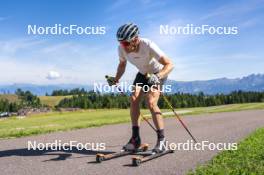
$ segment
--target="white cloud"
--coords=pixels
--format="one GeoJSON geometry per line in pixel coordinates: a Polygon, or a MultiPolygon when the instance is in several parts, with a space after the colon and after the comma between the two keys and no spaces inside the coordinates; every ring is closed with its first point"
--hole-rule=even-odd
{"type": "Polygon", "coordinates": [[[29,51],[38,46],[45,43],[45,41],[43,40],[30,39],[26,39],[20,38],[21,39],[16,39],[5,41],[0,41],[0,56],[3,55],[7,56],[8,55],[16,54],[18,51],[23,50],[29,50],[29,51]]]}
{"type": "Polygon", "coordinates": [[[113,3],[112,4],[112,5],[107,8],[106,11],[111,12],[115,10],[119,10],[121,8],[122,10],[123,6],[127,5],[130,1],[128,0],[117,0],[113,3]]]}
{"type": "Polygon", "coordinates": [[[53,43],[47,40],[27,39],[13,39],[15,40],[0,41],[0,83],[33,83],[37,84],[54,83],[74,83],[78,84],[80,83],[84,84],[99,80],[104,80],[104,75],[109,74],[115,74],[117,63],[118,65],[117,50],[115,45],[106,48],[106,46],[95,46],[88,43],[84,44],[81,44],[73,42],[68,42],[53,43]],[[52,70],[62,75],[58,79],[54,73],[47,76],[47,73],[52,70]],[[49,80],[53,78],[53,82],[49,80]]]}
{"type": "Polygon", "coordinates": [[[252,18],[248,20],[243,20],[239,25],[238,24],[239,28],[248,28],[256,26],[258,23],[262,23],[262,19],[256,18],[252,18]]]}
{"type": "Polygon", "coordinates": [[[52,80],[59,79],[61,76],[58,72],[54,71],[49,71],[47,76],[46,77],[47,79],[52,80]]]}
{"type": "Polygon", "coordinates": [[[235,18],[234,16],[242,17],[240,16],[246,13],[248,13],[260,8],[263,8],[263,0],[254,0],[250,1],[246,1],[231,3],[224,5],[212,10],[212,12],[205,15],[200,18],[200,20],[206,20],[214,18],[214,19],[220,17],[227,17],[227,19],[231,19],[235,18]],[[231,17],[233,18],[230,18],[231,17]]]}

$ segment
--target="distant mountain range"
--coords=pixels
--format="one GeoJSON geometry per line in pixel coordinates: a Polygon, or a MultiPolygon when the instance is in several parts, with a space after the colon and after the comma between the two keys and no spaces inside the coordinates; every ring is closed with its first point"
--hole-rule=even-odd
{"type": "MultiPolygon", "coordinates": [[[[226,94],[236,90],[251,91],[264,91],[264,74],[251,74],[251,75],[240,78],[231,79],[227,78],[222,78],[209,80],[197,81],[192,81],[186,82],[182,81],[168,80],[166,83],[172,85],[172,93],[181,92],[186,93],[190,93],[194,94],[199,92],[203,92],[206,94],[211,94],[222,93],[226,94]]],[[[83,88],[87,90],[93,90],[93,85],[68,84],[46,85],[22,84],[14,84],[12,85],[0,85],[0,94],[9,93],[14,93],[19,87],[23,90],[28,90],[37,95],[45,95],[46,93],[51,94],[53,90],[64,89],[83,88]]]]}
{"type": "Polygon", "coordinates": [[[45,95],[46,93],[50,94],[55,90],[64,89],[71,90],[69,89],[79,88],[83,88],[87,90],[91,90],[93,86],[91,85],[72,84],[64,84],[48,85],[44,85],[26,84],[14,84],[12,85],[0,85],[0,94],[13,94],[19,88],[25,91],[28,90],[34,94],[37,95],[45,95]]]}
{"type": "Polygon", "coordinates": [[[193,93],[203,92],[206,94],[213,94],[222,93],[226,94],[236,90],[249,91],[264,91],[264,74],[251,74],[251,75],[240,78],[231,79],[225,78],[214,79],[210,80],[198,81],[192,81],[188,82],[169,80],[167,83],[172,85],[172,92],[179,92],[190,93],[195,94],[193,93]]]}

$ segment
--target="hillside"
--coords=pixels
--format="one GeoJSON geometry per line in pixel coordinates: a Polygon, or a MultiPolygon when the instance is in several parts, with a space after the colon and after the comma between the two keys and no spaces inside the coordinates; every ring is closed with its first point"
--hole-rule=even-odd
{"type": "MultiPolygon", "coordinates": [[[[60,101],[61,100],[65,98],[69,98],[72,96],[70,95],[68,96],[37,96],[39,97],[42,104],[45,104],[51,107],[53,107],[59,103],[60,101]]],[[[6,99],[10,102],[18,102],[19,100],[17,95],[13,94],[0,94],[0,99],[6,99]]]]}
{"type": "Polygon", "coordinates": [[[39,96],[40,99],[42,104],[45,104],[51,107],[53,107],[57,105],[62,99],[66,98],[70,98],[72,96],[70,95],[68,96],[39,96]]]}
{"type": "Polygon", "coordinates": [[[0,94],[0,99],[5,99],[9,101],[10,102],[17,102],[19,100],[17,95],[13,94],[0,94]]]}

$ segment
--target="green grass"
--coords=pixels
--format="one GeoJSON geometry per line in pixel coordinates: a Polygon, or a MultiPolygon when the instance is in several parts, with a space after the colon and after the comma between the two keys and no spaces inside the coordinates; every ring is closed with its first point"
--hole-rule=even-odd
{"type": "Polygon", "coordinates": [[[247,138],[238,144],[238,149],[231,151],[224,151],[220,153],[211,160],[206,164],[197,167],[196,170],[188,173],[190,175],[264,175],[264,128],[262,128],[257,130],[247,138]]]}
{"type": "Polygon", "coordinates": [[[241,111],[246,110],[260,109],[264,109],[264,103],[246,103],[242,104],[236,104],[224,105],[208,107],[189,108],[185,108],[185,109],[193,111],[187,114],[197,114],[212,113],[229,112],[241,111]]]}
{"type": "Polygon", "coordinates": [[[39,96],[41,103],[49,106],[52,107],[56,106],[61,100],[65,98],[69,98],[73,96],[70,95],[68,96],[39,96]]]}
{"type": "Polygon", "coordinates": [[[0,138],[17,137],[25,136],[43,133],[48,133],[50,132],[66,130],[82,128],[93,127],[108,124],[120,123],[129,121],[128,110],[95,110],[91,111],[67,112],[62,113],[56,112],[50,114],[40,115],[31,116],[20,119],[16,117],[13,117],[0,121],[0,138]]]}
{"type": "MultiPolygon", "coordinates": [[[[26,136],[45,133],[83,128],[100,126],[110,124],[122,123],[130,121],[129,113],[129,109],[100,109],[98,110],[87,110],[72,112],[62,112],[64,113],[55,112],[44,114],[34,115],[23,118],[12,117],[3,119],[0,119],[0,138],[10,138],[26,136]]],[[[239,104],[219,106],[198,108],[191,108],[177,109],[176,111],[184,110],[188,110],[190,112],[183,114],[200,114],[204,113],[225,112],[242,110],[255,109],[264,109],[264,103],[253,103],[249,104],[239,104]]],[[[146,110],[142,110],[142,114],[146,114],[150,113],[146,110]]],[[[165,112],[170,111],[169,109],[164,109],[161,111],[165,112]]],[[[173,115],[171,115],[164,117],[169,117],[173,115]]]]}
{"type": "MultiPolygon", "coordinates": [[[[49,106],[52,107],[56,106],[62,99],[67,98],[69,98],[73,96],[71,95],[67,96],[39,96],[41,103],[49,106]]],[[[17,95],[13,94],[0,94],[0,99],[5,99],[9,101],[10,102],[18,102],[19,100],[17,95]]]]}

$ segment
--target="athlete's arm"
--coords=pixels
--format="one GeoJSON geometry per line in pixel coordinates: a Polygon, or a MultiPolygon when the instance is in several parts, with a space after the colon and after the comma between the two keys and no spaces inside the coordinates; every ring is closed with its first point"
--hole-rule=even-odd
{"type": "Polygon", "coordinates": [[[160,63],[164,66],[163,67],[157,74],[157,76],[161,79],[167,76],[168,76],[169,73],[173,70],[174,66],[172,62],[169,58],[165,56],[161,56],[159,60],[158,59],[159,63],[160,63]]]}
{"type": "Polygon", "coordinates": [[[150,54],[152,58],[153,57],[157,60],[158,60],[159,63],[163,65],[163,67],[157,74],[157,76],[161,79],[167,77],[170,72],[172,71],[173,67],[174,67],[172,62],[171,59],[168,58],[164,53],[154,42],[150,42],[149,46],[150,50],[150,54]]]}
{"type": "Polygon", "coordinates": [[[127,62],[125,59],[120,59],[119,66],[118,64],[117,72],[115,77],[115,81],[118,82],[120,78],[121,78],[125,71],[127,62]]]}

